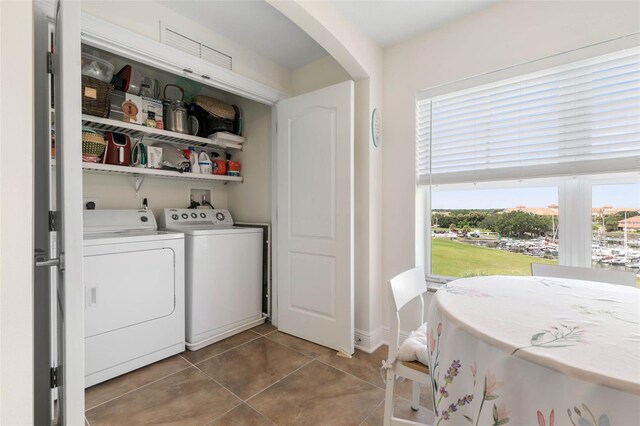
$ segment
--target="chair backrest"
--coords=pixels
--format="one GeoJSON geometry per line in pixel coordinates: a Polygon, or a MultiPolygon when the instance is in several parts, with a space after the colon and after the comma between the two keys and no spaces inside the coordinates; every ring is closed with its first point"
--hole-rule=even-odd
{"type": "Polygon", "coordinates": [[[427,287],[423,267],[416,267],[400,274],[391,279],[389,282],[391,288],[392,298],[392,302],[396,312],[401,310],[408,302],[421,295],[427,291],[427,287]]]}
{"type": "Polygon", "coordinates": [[[555,265],[532,263],[531,266],[533,276],[551,277],[575,279],[622,285],[636,286],[636,275],[634,272],[599,269],[592,268],[555,265]]]}
{"type": "Polygon", "coordinates": [[[389,359],[395,359],[399,344],[400,332],[400,310],[408,303],[416,298],[420,298],[420,313],[421,323],[424,323],[424,300],[422,295],[427,291],[427,287],[423,267],[417,267],[400,274],[389,280],[389,287],[391,316],[391,332],[389,346],[389,359]]]}

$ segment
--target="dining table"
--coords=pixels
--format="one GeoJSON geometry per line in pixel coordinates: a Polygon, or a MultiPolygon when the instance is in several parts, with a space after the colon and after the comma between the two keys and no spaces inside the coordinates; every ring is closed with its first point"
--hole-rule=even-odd
{"type": "Polygon", "coordinates": [[[634,287],[562,278],[519,276],[479,276],[454,280],[441,287],[433,296],[427,315],[427,343],[435,421],[434,426],[450,425],[581,426],[640,426],[640,289],[634,287]]]}

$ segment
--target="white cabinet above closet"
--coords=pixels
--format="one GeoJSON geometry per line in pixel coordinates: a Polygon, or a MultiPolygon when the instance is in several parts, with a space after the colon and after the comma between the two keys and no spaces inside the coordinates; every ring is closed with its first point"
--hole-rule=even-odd
{"type": "Polygon", "coordinates": [[[186,53],[180,50],[141,35],[88,14],[83,14],[81,24],[82,43],[125,57],[161,70],[193,80],[199,83],[250,99],[271,106],[288,95],[254,80],[186,53]]]}

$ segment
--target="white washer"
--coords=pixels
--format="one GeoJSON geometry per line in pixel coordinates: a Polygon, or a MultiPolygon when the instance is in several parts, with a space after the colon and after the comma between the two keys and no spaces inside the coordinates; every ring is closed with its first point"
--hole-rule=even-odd
{"type": "Polygon", "coordinates": [[[232,218],[227,210],[211,209],[165,209],[159,221],[162,229],[185,233],[186,261],[186,347],[190,350],[196,350],[255,326],[264,322],[262,311],[262,278],[263,230],[258,228],[234,227],[232,218]]]}
{"type": "Polygon", "coordinates": [[[83,258],[85,298],[85,388],[184,351],[185,346],[184,289],[184,234],[157,230],[156,222],[152,212],[141,210],[85,210],[84,215],[84,253],[83,258]]]}

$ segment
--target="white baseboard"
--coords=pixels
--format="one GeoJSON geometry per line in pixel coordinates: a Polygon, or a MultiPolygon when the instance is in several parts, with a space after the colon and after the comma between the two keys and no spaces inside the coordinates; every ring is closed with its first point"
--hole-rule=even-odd
{"type": "Polygon", "coordinates": [[[355,329],[355,334],[354,338],[355,342],[355,347],[358,349],[368,353],[372,353],[373,352],[383,345],[383,329],[384,328],[380,327],[372,332],[368,332],[361,330],[355,329]]]}
{"type": "MultiPolygon", "coordinates": [[[[383,338],[382,340],[384,344],[388,345],[391,339],[391,331],[389,327],[384,327],[382,328],[383,332],[383,338]]],[[[400,334],[400,344],[409,336],[411,332],[403,331],[401,329],[400,334]]]]}
{"type": "MultiPolygon", "coordinates": [[[[391,332],[389,327],[379,327],[379,328],[371,332],[355,329],[355,348],[363,351],[369,353],[373,352],[383,345],[388,345],[390,340],[390,334],[391,332]]],[[[400,331],[400,344],[410,335],[410,331],[400,331]]]]}

